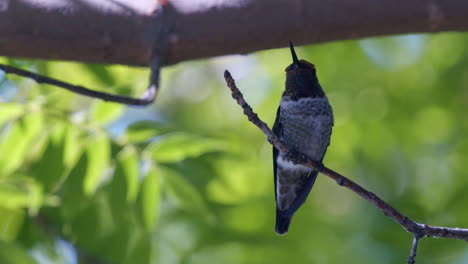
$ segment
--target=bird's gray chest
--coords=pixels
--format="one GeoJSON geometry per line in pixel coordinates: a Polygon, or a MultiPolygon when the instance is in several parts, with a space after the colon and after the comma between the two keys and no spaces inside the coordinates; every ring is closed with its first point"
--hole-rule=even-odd
{"type": "Polygon", "coordinates": [[[296,101],[291,100],[288,96],[282,98],[280,105],[280,120],[283,130],[281,140],[291,147],[315,160],[321,160],[330,142],[330,137],[333,124],[333,115],[331,107],[326,97],[320,98],[302,98],[296,101]]]}

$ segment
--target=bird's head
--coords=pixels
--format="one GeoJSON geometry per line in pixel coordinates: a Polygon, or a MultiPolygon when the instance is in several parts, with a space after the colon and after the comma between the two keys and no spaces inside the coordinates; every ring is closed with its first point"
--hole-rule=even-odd
{"type": "Polygon", "coordinates": [[[288,66],[285,70],[287,74],[295,74],[300,73],[307,74],[307,72],[315,74],[316,70],[315,69],[315,65],[305,60],[299,60],[297,56],[292,42],[290,40],[290,49],[293,61],[293,63],[288,66]]]}
{"type": "Polygon", "coordinates": [[[299,60],[294,49],[292,42],[290,42],[290,47],[293,63],[291,64],[285,69],[286,73],[286,89],[284,94],[296,99],[296,100],[303,97],[324,97],[325,95],[317,79],[315,65],[305,60],[299,60]]]}

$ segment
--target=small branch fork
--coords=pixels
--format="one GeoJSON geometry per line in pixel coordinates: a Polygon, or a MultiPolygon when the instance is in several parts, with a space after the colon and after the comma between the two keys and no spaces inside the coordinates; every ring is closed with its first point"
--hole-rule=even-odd
{"type": "Polygon", "coordinates": [[[14,74],[32,79],[38,83],[42,83],[51,85],[66,89],[75,93],[90,97],[128,105],[145,106],[153,103],[156,97],[159,84],[159,76],[161,64],[159,57],[155,56],[152,60],[150,66],[151,71],[149,85],[144,94],[141,98],[134,98],[101,92],[89,89],[78,85],[74,85],[55,79],[24,70],[3,64],[0,64],[0,70],[4,71],[7,74],[14,74]]]}
{"type": "Polygon", "coordinates": [[[410,250],[410,255],[409,255],[407,263],[410,264],[415,264],[415,260],[418,243],[420,238],[422,238],[420,234],[416,233],[414,236],[412,243],[411,252],[410,250]]]}
{"type": "MultiPolygon", "coordinates": [[[[334,180],[341,186],[345,187],[357,194],[369,202],[397,223],[403,227],[406,231],[414,234],[414,238],[410,255],[408,259],[408,264],[414,264],[418,242],[420,238],[427,237],[434,237],[468,240],[468,229],[462,228],[453,228],[433,226],[418,223],[401,213],[376,195],[353,181],[327,167],[323,166],[320,172],[325,175],[334,180]]],[[[233,97],[242,108],[249,121],[255,125],[266,135],[269,142],[276,148],[281,151],[286,153],[293,163],[297,164],[301,164],[310,168],[317,169],[321,168],[320,164],[303,155],[292,150],[283,144],[280,140],[270,129],[265,122],[262,121],[245,100],[242,94],[237,87],[229,71],[225,70],[224,75],[227,85],[230,89],[233,97]]]]}

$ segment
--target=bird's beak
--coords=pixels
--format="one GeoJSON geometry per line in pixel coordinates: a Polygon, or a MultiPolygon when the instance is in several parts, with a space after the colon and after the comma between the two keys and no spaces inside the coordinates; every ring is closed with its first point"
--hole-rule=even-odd
{"type": "Polygon", "coordinates": [[[299,61],[297,57],[296,53],[294,49],[293,43],[290,40],[290,48],[293,61],[293,63],[299,63],[299,61]]]}

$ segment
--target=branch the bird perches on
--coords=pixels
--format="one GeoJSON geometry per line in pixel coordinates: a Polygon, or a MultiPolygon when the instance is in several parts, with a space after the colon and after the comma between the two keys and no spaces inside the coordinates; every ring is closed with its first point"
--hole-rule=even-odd
{"type": "Polygon", "coordinates": [[[408,259],[408,264],[414,264],[416,255],[417,246],[420,239],[426,237],[448,238],[455,239],[468,240],[468,229],[464,228],[454,228],[434,226],[419,223],[414,221],[394,208],[375,194],[366,189],[353,181],[325,166],[320,166],[320,164],[312,160],[306,156],[288,148],[281,141],[272,131],[265,122],[262,121],[245,100],[242,94],[236,85],[229,71],[225,70],[224,75],[227,85],[230,89],[233,97],[242,108],[249,121],[255,125],[266,135],[268,140],[274,147],[283,152],[288,153],[287,155],[294,164],[301,164],[313,169],[319,169],[321,173],[336,181],[338,185],[345,187],[362,197],[380,210],[385,215],[392,219],[406,230],[414,235],[410,255],[408,259]]]}

